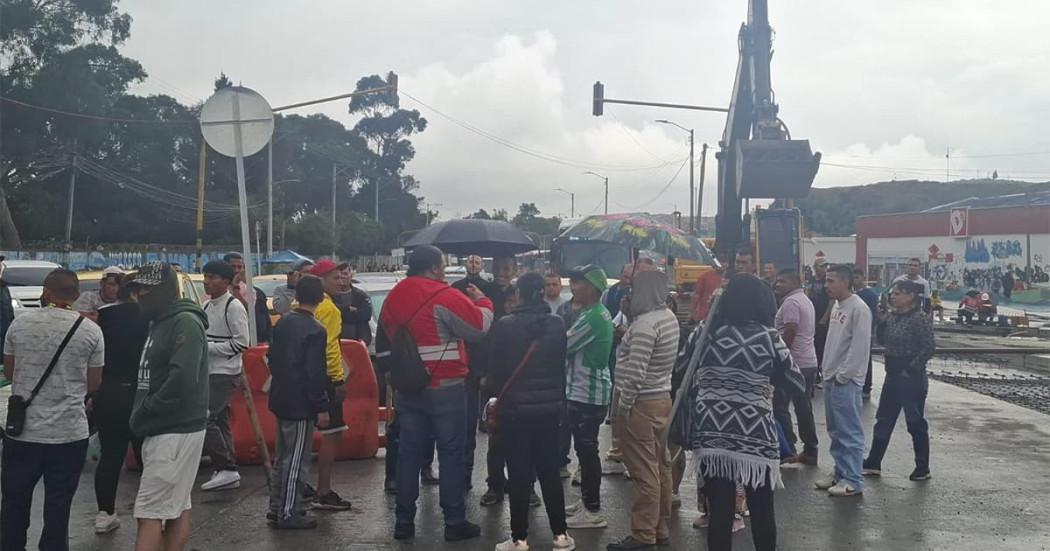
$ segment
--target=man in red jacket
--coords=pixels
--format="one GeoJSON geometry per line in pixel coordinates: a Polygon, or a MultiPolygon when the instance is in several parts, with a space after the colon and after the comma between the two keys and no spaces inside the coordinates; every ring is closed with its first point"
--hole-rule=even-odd
{"type": "Polygon", "coordinates": [[[481,528],[465,519],[465,479],[466,379],[469,370],[465,340],[479,341],[489,329],[493,319],[493,304],[476,286],[468,284],[465,295],[444,282],[445,260],[441,250],[432,246],[420,246],[414,250],[408,260],[408,277],[396,285],[385,300],[380,318],[380,331],[376,338],[377,359],[388,357],[390,348],[389,335],[395,335],[403,327],[407,327],[430,376],[429,388],[413,393],[396,392],[395,405],[400,425],[400,445],[396,476],[397,489],[395,539],[402,540],[413,539],[415,531],[414,523],[419,487],[419,475],[432,436],[436,440],[440,469],[440,502],[444,513],[446,541],[456,541],[479,537],[481,528]]]}

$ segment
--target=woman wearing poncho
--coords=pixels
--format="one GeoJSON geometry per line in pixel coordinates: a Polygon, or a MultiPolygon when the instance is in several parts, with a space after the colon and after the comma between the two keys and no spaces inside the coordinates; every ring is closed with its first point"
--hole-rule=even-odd
{"type": "Polygon", "coordinates": [[[731,541],[735,493],[738,483],[745,489],[751,515],[753,540],[758,551],[773,551],[776,547],[776,527],[773,503],[773,489],[782,487],[777,431],[772,411],[772,385],[804,389],[804,380],[800,371],[793,366],[789,351],[774,328],[776,305],[772,292],[760,279],[748,274],[737,274],[730,279],[709,332],[708,340],[695,350],[697,366],[684,407],[691,407],[688,446],[694,453],[698,477],[704,477],[704,491],[710,503],[710,520],[708,532],[708,550],[718,551],[731,549],[731,541]]]}

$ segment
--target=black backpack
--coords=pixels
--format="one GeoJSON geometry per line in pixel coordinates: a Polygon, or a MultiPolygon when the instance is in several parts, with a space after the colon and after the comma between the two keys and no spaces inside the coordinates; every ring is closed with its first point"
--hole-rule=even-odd
{"type": "MultiPolygon", "coordinates": [[[[409,327],[417,314],[438,295],[450,287],[446,287],[433,294],[391,335],[387,335],[390,346],[389,353],[379,359],[385,364],[390,376],[390,383],[395,390],[406,393],[415,393],[424,390],[430,383],[431,375],[422,359],[415,341],[410,331],[409,327]]],[[[380,328],[387,332],[385,327],[380,328]]]]}

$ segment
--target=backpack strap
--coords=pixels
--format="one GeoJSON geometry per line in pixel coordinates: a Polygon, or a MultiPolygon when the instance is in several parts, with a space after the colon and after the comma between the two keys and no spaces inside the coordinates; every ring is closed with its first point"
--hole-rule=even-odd
{"type": "Polygon", "coordinates": [[[74,323],[61,342],[45,371],[31,392],[30,396],[25,400],[25,406],[28,407],[41,389],[44,383],[54,369],[61,355],[67,346],[72,337],[83,322],[85,318],[78,315],[78,319],[74,323]]]}

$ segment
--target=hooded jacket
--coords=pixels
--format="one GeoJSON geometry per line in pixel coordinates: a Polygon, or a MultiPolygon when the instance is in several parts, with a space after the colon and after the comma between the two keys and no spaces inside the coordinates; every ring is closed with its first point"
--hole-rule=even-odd
{"type": "Polygon", "coordinates": [[[666,307],[665,299],[668,287],[667,275],[657,271],[636,272],[632,285],[632,292],[629,308],[631,323],[617,351],[616,376],[615,381],[619,396],[619,408],[628,412],[637,400],[668,397],[671,390],[671,377],[678,350],[679,328],[677,317],[666,307]]]}
{"type": "Polygon", "coordinates": [[[522,360],[531,344],[535,341],[536,347],[528,361],[501,399],[498,414],[501,419],[513,418],[517,420],[537,418],[557,418],[564,402],[565,366],[567,339],[565,327],[561,318],[551,314],[546,301],[538,304],[521,305],[495,323],[490,334],[491,350],[488,364],[490,369],[487,380],[488,395],[497,396],[522,360]]]}
{"type": "Polygon", "coordinates": [[[163,308],[153,321],[144,349],[138,375],[138,386],[140,397],[132,413],[130,424],[133,433],[140,438],[164,434],[180,434],[204,431],[208,415],[209,385],[208,361],[207,320],[201,308],[190,299],[180,299],[163,308]]]}

